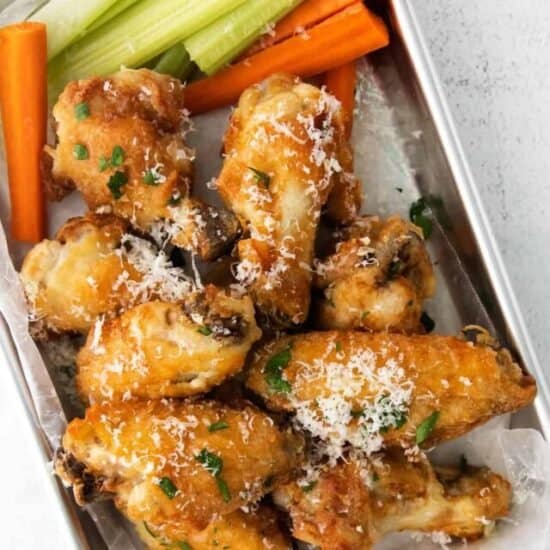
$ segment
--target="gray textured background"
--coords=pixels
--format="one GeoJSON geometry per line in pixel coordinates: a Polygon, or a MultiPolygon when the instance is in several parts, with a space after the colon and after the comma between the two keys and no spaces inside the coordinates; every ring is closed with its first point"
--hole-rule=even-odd
{"type": "Polygon", "coordinates": [[[415,7],[456,123],[459,134],[479,188],[509,274],[542,365],[550,356],[550,292],[547,281],[550,277],[550,1],[544,0],[410,0],[415,7]]]}

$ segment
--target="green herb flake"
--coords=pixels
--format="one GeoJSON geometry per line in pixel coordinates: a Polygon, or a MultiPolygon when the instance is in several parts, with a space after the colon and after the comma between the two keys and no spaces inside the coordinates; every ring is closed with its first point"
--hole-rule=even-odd
{"type": "Polygon", "coordinates": [[[400,193],[403,193],[403,188],[399,187],[394,188],[400,193]]]}
{"type": "Polygon", "coordinates": [[[74,106],[74,114],[76,119],[80,121],[84,120],[90,116],[90,111],[88,103],[84,102],[80,102],[74,106]]]}
{"type": "Polygon", "coordinates": [[[193,550],[190,544],[185,541],[177,541],[175,544],[177,549],[182,550],[193,550]]]}
{"type": "Polygon", "coordinates": [[[219,491],[225,503],[229,503],[231,499],[231,495],[228,486],[226,482],[222,477],[218,476],[216,476],[216,483],[219,491]]]}
{"type": "Polygon", "coordinates": [[[229,428],[229,424],[227,422],[222,420],[222,421],[215,422],[209,425],[208,430],[210,433],[215,432],[227,429],[229,428]]]}
{"type": "MultiPolygon", "coordinates": [[[[397,429],[401,428],[407,421],[407,414],[402,410],[395,408],[387,411],[385,410],[380,414],[381,418],[381,424],[380,433],[384,433],[388,432],[390,428],[397,429]]],[[[378,405],[385,409],[388,405],[389,396],[382,396],[378,401],[378,405]]]]}
{"type": "Polygon", "coordinates": [[[335,345],[335,348],[336,352],[341,352],[343,348],[341,343],[340,341],[336,341],[334,345],[335,345]]]}
{"type": "Polygon", "coordinates": [[[380,478],[379,477],[378,473],[374,472],[373,472],[371,476],[372,481],[375,482],[379,481],[380,478]]]}
{"type": "Polygon", "coordinates": [[[116,171],[109,179],[107,186],[115,199],[120,199],[123,194],[122,187],[128,183],[128,179],[125,173],[121,171],[116,171]]]}
{"type": "Polygon", "coordinates": [[[289,393],[291,390],[291,386],[289,382],[282,377],[283,370],[287,367],[291,357],[291,344],[288,344],[285,348],[270,358],[267,363],[264,371],[266,383],[271,391],[279,393],[289,393]]]}
{"type": "Polygon", "coordinates": [[[434,411],[431,415],[424,419],[416,429],[416,444],[419,445],[423,443],[429,436],[433,430],[440,416],[440,411],[434,411]]]}
{"type": "Polygon", "coordinates": [[[362,409],[352,409],[350,412],[351,417],[357,419],[357,418],[361,418],[364,414],[364,409],[360,408],[362,409]]]}
{"type": "Polygon", "coordinates": [[[158,483],[158,485],[165,494],[170,500],[174,498],[177,493],[178,489],[171,480],[167,477],[162,477],[158,483]]]}
{"type": "Polygon", "coordinates": [[[116,167],[120,166],[123,164],[125,157],[125,153],[121,146],[117,145],[113,148],[110,161],[111,166],[116,167]]]}
{"type": "Polygon", "coordinates": [[[109,165],[109,161],[106,157],[102,156],[99,159],[99,168],[100,172],[102,172],[109,168],[110,164],[109,165]]]}
{"type": "Polygon", "coordinates": [[[248,168],[253,172],[254,177],[258,182],[263,184],[265,188],[269,188],[270,182],[271,182],[271,178],[268,174],[264,172],[249,166],[248,168]]]}
{"type": "Polygon", "coordinates": [[[427,334],[433,331],[435,327],[435,321],[425,312],[423,312],[421,316],[420,321],[424,328],[427,334]]]}
{"type": "Polygon", "coordinates": [[[202,326],[197,329],[198,330],[196,331],[205,336],[208,336],[212,334],[212,330],[207,326],[202,326]]]}
{"type": "Polygon", "coordinates": [[[362,312],[361,316],[361,320],[364,320],[369,316],[370,312],[371,311],[366,311],[362,312]]]}
{"type": "Polygon", "coordinates": [[[159,536],[153,532],[150,528],[146,521],[143,521],[143,524],[144,528],[149,535],[154,538],[156,538],[159,536]]]}
{"type": "Polygon", "coordinates": [[[413,202],[409,210],[409,216],[411,221],[416,225],[421,228],[425,239],[428,239],[432,232],[433,228],[433,223],[430,217],[431,215],[431,210],[426,199],[423,197],[414,202],[413,202]]]}
{"type": "Polygon", "coordinates": [[[176,206],[180,204],[182,197],[180,193],[178,192],[174,192],[168,200],[167,203],[168,206],[176,206]]]}
{"type": "Polygon", "coordinates": [[[74,148],[73,149],[73,155],[75,159],[80,160],[86,160],[89,158],[89,154],[88,150],[86,146],[82,144],[75,144],[74,148]]]}
{"type": "Polygon", "coordinates": [[[195,456],[195,459],[210,473],[214,476],[218,476],[221,472],[223,468],[223,461],[220,457],[204,448],[203,448],[198,455],[195,456]]]}
{"type": "Polygon", "coordinates": [[[395,279],[399,274],[400,276],[403,266],[402,261],[398,259],[394,259],[390,264],[387,272],[387,276],[388,280],[391,280],[395,279]]]}
{"type": "Polygon", "coordinates": [[[308,485],[302,486],[302,490],[304,493],[308,493],[312,491],[315,487],[317,485],[317,481],[312,481],[307,484],[308,485]]]}
{"type": "Polygon", "coordinates": [[[148,170],[144,173],[143,178],[143,182],[147,185],[154,186],[158,186],[160,183],[160,179],[158,174],[151,170],[148,170]]]}

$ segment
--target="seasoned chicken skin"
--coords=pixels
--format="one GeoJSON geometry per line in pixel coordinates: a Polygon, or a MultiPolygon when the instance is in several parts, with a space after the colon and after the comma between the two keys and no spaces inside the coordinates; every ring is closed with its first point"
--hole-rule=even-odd
{"type": "Polygon", "coordinates": [[[328,331],[284,337],[266,344],[255,354],[246,385],[263,398],[271,410],[294,412],[296,424],[327,443],[327,454],[338,453],[348,443],[370,454],[384,446],[409,446],[419,441],[428,445],[456,437],[497,415],[516,410],[531,403],[536,395],[535,381],[513,362],[508,352],[450,337],[431,335],[408,336],[399,334],[328,331]]]}
{"type": "MultiPolygon", "coordinates": [[[[189,531],[184,540],[176,538],[182,534],[176,527],[174,535],[163,538],[158,536],[158,531],[154,525],[140,523],[136,525],[139,535],[150,550],[165,550],[166,547],[185,548],[181,543],[187,543],[192,550],[209,550],[213,548],[243,550],[292,550],[292,545],[288,536],[279,528],[277,515],[267,506],[261,504],[257,511],[244,512],[240,510],[224,516],[210,523],[206,529],[202,530],[189,531]]],[[[172,531],[169,524],[164,531],[168,535],[172,531]]]]}
{"type": "Polygon", "coordinates": [[[343,231],[344,240],[337,245],[334,253],[316,264],[316,272],[313,285],[323,290],[323,297],[319,302],[315,321],[321,329],[364,329],[376,331],[419,332],[423,301],[433,295],[435,288],[435,280],[431,262],[424,244],[421,229],[397,216],[383,220],[375,216],[357,218],[353,225],[343,231]]]}
{"type": "Polygon", "coordinates": [[[68,485],[72,485],[76,501],[81,505],[99,498],[113,498],[117,507],[135,524],[147,522],[159,537],[182,541],[190,533],[206,529],[211,522],[254,502],[271,489],[272,485],[287,478],[301,452],[301,441],[289,432],[282,432],[267,415],[249,405],[237,410],[212,401],[192,402],[163,399],[159,401],[112,402],[88,408],[84,419],[74,419],[68,426],[55,460],[55,471],[68,485]]]}
{"type": "Polygon", "coordinates": [[[194,153],[184,142],[189,119],[184,108],[184,86],[177,80],[145,69],[135,70],[124,70],[107,78],[94,78],[69,82],[53,109],[58,142],[55,148],[45,147],[44,170],[51,197],[61,198],[71,188],[76,187],[82,194],[90,209],[109,206],[115,214],[131,221],[140,230],[149,231],[156,222],[165,222],[175,245],[199,253],[206,259],[213,258],[229,247],[237,233],[238,225],[232,215],[204,204],[197,199],[190,198],[194,153]]]}
{"type": "Polygon", "coordinates": [[[94,402],[110,399],[118,399],[131,395],[143,398],[178,397],[205,392],[240,370],[252,345],[262,335],[255,322],[253,303],[248,296],[238,298],[230,296],[227,292],[210,285],[203,290],[189,294],[181,303],[154,301],[140,305],[103,324],[98,321],[77,357],[77,385],[84,400],[94,402]]]}
{"type": "Polygon", "coordinates": [[[140,282],[143,276],[122,252],[121,243],[128,223],[112,215],[89,214],[68,220],[57,233],[55,240],[44,240],[33,247],[24,260],[21,271],[21,278],[33,318],[39,326],[54,332],[69,331],[86,332],[100,315],[116,312],[127,307],[134,302],[135,296],[130,289],[130,284],[140,282]]]}
{"type": "Polygon", "coordinates": [[[274,496],[277,503],[291,514],[293,536],[318,547],[322,550],[368,550],[387,533],[407,530],[443,533],[451,537],[466,539],[476,539],[483,536],[488,524],[508,514],[511,500],[511,486],[505,479],[485,468],[433,467],[424,456],[418,456],[414,462],[408,461],[401,450],[393,450],[370,463],[368,471],[353,460],[347,460],[321,473],[317,481],[306,486],[296,482],[291,482],[276,489],[274,496]]]}
{"type": "MultiPolygon", "coordinates": [[[[227,205],[236,213],[247,236],[237,244],[239,263],[235,270],[236,278],[249,289],[258,308],[276,327],[302,323],[306,319],[310,300],[311,269],[314,241],[322,208],[335,184],[356,185],[356,181],[350,173],[352,160],[350,148],[345,136],[343,112],[338,101],[326,92],[288,75],[274,75],[260,85],[249,88],[242,94],[237,109],[233,112],[224,141],[225,161],[216,186],[227,205]]],[[[356,206],[349,206],[356,213],[356,206]]]]}

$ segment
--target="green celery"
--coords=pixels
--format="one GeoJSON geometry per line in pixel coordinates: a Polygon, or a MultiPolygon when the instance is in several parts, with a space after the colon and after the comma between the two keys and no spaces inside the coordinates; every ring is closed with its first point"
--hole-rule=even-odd
{"type": "Polygon", "coordinates": [[[122,66],[137,67],[203,28],[216,18],[238,7],[245,0],[142,0],[71,45],[49,63],[49,90],[50,100],[54,100],[69,80],[85,78],[94,75],[106,75],[117,71],[122,66]]]}
{"type": "Polygon", "coordinates": [[[211,75],[230,62],[255,41],[265,30],[267,26],[273,24],[301,3],[302,0],[250,0],[233,11],[221,17],[211,24],[184,40],[184,44],[192,59],[206,74],[211,75]]]}
{"type": "Polygon", "coordinates": [[[96,20],[93,23],[86,31],[89,32],[101,26],[114,17],[127,9],[137,2],[139,0],[117,0],[115,4],[107,11],[104,13],[96,20]]]}
{"type": "Polygon", "coordinates": [[[118,0],[80,0],[76,2],[72,0],[51,0],[32,15],[28,20],[38,22],[44,22],[47,26],[47,34],[48,60],[53,58],[82,34],[98,18],[118,0]]]}
{"type": "Polygon", "coordinates": [[[187,51],[183,43],[179,42],[164,53],[157,62],[154,67],[155,71],[163,74],[167,74],[183,80],[188,76],[192,69],[193,64],[187,51]]]}

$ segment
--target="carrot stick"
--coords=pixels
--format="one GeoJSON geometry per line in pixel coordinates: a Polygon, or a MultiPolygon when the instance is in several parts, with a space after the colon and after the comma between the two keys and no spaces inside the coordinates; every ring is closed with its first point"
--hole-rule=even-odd
{"type": "Polygon", "coordinates": [[[307,37],[295,36],[262,51],[218,73],[214,76],[194,83],[186,88],[186,106],[195,114],[211,110],[234,102],[246,88],[277,72],[287,72],[304,77],[312,76],[337,67],[388,44],[389,40],[388,32],[382,20],[372,14],[361,2],[357,2],[309,30],[307,37]]]}
{"type": "Polygon", "coordinates": [[[356,0],[306,0],[279,22],[275,27],[272,34],[265,36],[258,41],[245,52],[242,57],[247,57],[307,29],[358,1],[356,0]]]}
{"type": "Polygon", "coordinates": [[[331,92],[341,103],[347,117],[346,124],[346,131],[348,139],[351,135],[353,120],[353,114],[355,103],[356,67],[355,60],[330,70],[325,74],[325,83],[329,92],[331,92]]]}
{"type": "Polygon", "coordinates": [[[46,57],[47,53],[46,26],[41,23],[25,22],[5,27],[0,29],[0,57],[3,65],[0,74],[0,101],[9,180],[11,208],[11,232],[15,239],[30,242],[37,242],[45,236],[45,214],[40,171],[40,161],[42,150],[46,142],[47,109],[46,88],[46,57]]]}

